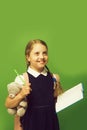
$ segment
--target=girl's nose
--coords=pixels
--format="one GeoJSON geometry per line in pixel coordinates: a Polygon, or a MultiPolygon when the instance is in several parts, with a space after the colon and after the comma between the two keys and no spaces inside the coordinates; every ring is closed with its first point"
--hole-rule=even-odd
{"type": "Polygon", "coordinates": [[[40,54],[39,57],[42,58],[45,56],[42,54],[40,54]]]}

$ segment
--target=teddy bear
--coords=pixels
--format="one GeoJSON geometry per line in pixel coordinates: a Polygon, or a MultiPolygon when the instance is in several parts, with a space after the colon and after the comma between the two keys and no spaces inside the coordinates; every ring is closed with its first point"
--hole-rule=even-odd
{"type": "MultiPolygon", "coordinates": [[[[15,81],[8,84],[7,87],[8,93],[10,98],[14,98],[21,90],[23,85],[23,83],[20,79],[19,77],[16,77],[15,81]]],[[[25,97],[22,101],[20,101],[19,105],[17,107],[13,108],[8,108],[7,110],[9,114],[14,115],[16,114],[21,117],[25,114],[27,107],[27,101],[25,97]]],[[[22,77],[23,79],[23,76],[22,77]]]]}

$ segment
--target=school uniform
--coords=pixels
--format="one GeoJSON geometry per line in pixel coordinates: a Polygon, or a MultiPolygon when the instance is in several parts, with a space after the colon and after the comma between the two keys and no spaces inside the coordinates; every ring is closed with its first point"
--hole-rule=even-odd
{"type": "Polygon", "coordinates": [[[24,130],[60,130],[59,127],[59,123],[56,111],[55,110],[55,100],[53,95],[54,91],[53,86],[54,86],[54,82],[52,77],[50,73],[45,69],[40,73],[37,72],[29,67],[27,72],[28,74],[29,81],[31,84],[31,89],[32,89],[31,93],[27,96],[27,100],[28,104],[27,110],[24,116],[20,119],[23,129],[24,130]]]}

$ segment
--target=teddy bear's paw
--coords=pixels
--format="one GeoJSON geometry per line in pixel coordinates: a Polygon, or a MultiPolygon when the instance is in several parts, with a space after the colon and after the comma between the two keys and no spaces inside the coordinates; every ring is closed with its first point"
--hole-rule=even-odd
{"type": "Polygon", "coordinates": [[[17,115],[21,117],[25,114],[25,109],[23,108],[21,108],[17,110],[17,115]]]}
{"type": "Polygon", "coordinates": [[[16,96],[13,94],[9,94],[10,99],[11,98],[14,98],[16,96]]]}
{"type": "Polygon", "coordinates": [[[27,102],[25,101],[21,101],[19,105],[26,108],[27,106],[27,102]]]}
{"type": "Polygon", "coordinates": [[[8,108],[7,110],[9,114],[14,115],[16,114],[16,109],[12,109],[8,108]]]}

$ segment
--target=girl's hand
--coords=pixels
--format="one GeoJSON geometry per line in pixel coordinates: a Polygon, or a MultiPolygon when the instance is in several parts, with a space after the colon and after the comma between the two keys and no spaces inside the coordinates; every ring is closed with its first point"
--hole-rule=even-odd
{"type": "Polygon", "coordinates": [[[27,84],[23,86],[21,91],[20,92],[20,96],[21,94],[22,98],[26,97],[29,93],[30,95],[30,93],[32,89],[30,88],[31,84],[29,83],[27,83],[27,84]]]}

